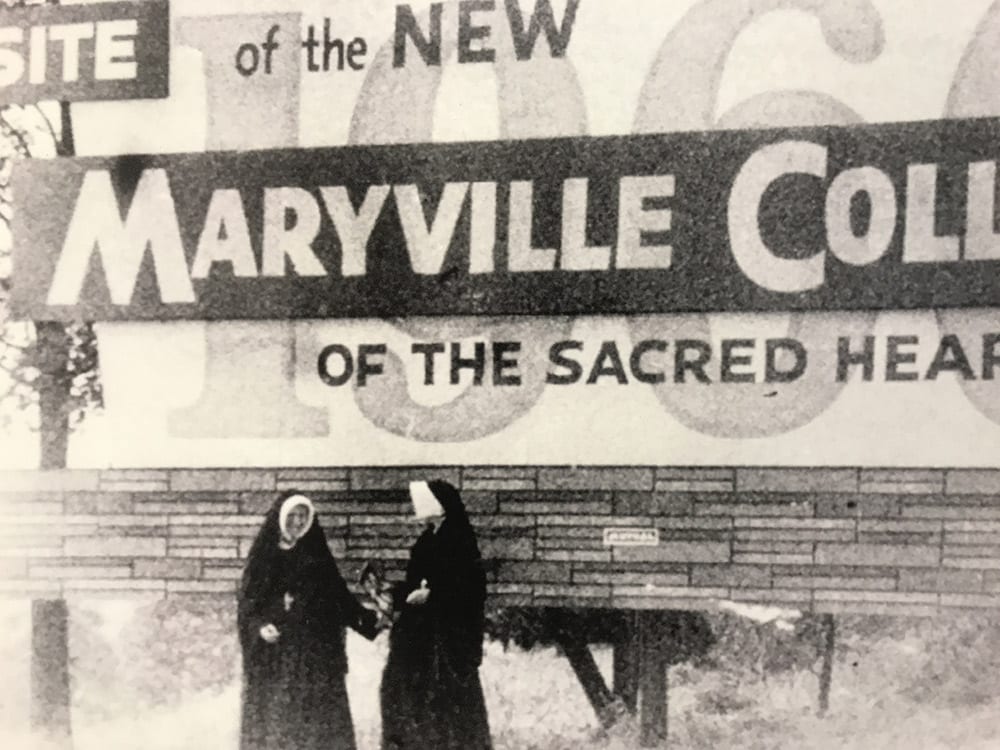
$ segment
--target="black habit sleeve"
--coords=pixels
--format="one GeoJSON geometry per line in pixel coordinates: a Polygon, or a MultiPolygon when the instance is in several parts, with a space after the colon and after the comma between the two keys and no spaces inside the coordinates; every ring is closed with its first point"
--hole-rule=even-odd
{"type": "Polygon", "coordinates": [[[350,591],[335,562],[331,559],[331,567],[330,580],[333,597],[342,616],[344,625],[353,629],[368,640],[373,640],[377,634],[377,616],[375,612],[364,607],[350,591]]]}

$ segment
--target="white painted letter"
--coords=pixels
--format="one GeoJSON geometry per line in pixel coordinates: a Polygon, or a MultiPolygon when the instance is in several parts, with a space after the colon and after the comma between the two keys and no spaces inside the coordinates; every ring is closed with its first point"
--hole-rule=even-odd
{"type": "Polygon", "coordinates": [[[588,182],[587,178],[571,178],[564,181],[562,200],[562,223],[560,267],[565,270],[574,271],[606,270],[610,267],[611,246],[587,246],[586,241],[588,182]]]}
{"type": "Polygon", "coordinates": [[[644,198],[656,198],[673,197],[675,189],[675,181],[673,175],[622,176],[619,186],[618,236],[616,250],[616,268],[669,268],[672,261],[672,245],[642,245],[642,232],[665,232],[670,230],[672,222],[671,210],[667,209],[643,209],[644,198]]]}
{"type": "Polygon", "coordinates": [[[313,251],[311,246],[320,229],[320,211],[314,198],[309,191],[296,187],[282,187],[264,189],[264,230],[262,276],[285,276],[285,256],[289,258],[296,273],[301,276],[325,276],[326,272],[322,264],[313,251]],[[286,227],[286,218],[289,208],[294,213],[294,223],[290,228],[286,227]]]}
{"type": "Polygon", "coordinates": [[[362,204],[355,214],[347,189],[343,186],[320,187],[320,192],[329,215],[340,240],[342,256],[342,273],[343,277],[364,275],[366,271],[366,254],[367,244],[390,189],[388,185],[373,185],[368,188],[362,204]]]}
{"type": "Polygon", "coordinates": [[[470,274],[494,272],[494,253],[496,241],[497,186],[495,182],[473,182],[471,193],[470,262],[470,274]]]}
{"type": "Polygon", "coordinates": [[[965,245],[965,259],[970,260],[1000,260],[1000,235],[994,230],[995,216],[996,163],[991,161],[970,163],[968,175],[967,210],[965,245]]]}
{"type": "Polygon", "coordinates": [[[68,82],[78,81],[80,64],[79,44],[82,40],[92,38],[94,34],[93,23],[88,23],[63,24],[50,27],[49,34],[49,40],[62,42],[63,75],[63,81],[68,82]]]}
{"type": "Polygon", "coordinates": [[[760,201],[768,186],[783,175],[801,173],[823,178],[826,174],[827,148],[816,144],[802,141],[785,141],[762,147],[752,155],[741,168],[734,181],[728,204],[728,226],[730,245],[734,258],[746,276],[761,287],[775,292],[801,292],[819,287],[824,281],[825,252],[821,252],[809,258],[801,259],[782,258],[774,255],[760,237],[759,220],[760,201]]]}
{"type": "MultiPolygon", "coordinates": [[[[13,85],[19,81],[25,71],[25,61],[23,55],[18,51],[4,47],[0,47],[0,87],[13,85]]],[[[0,31],[0,45],[19,44],[23,41],[23,30],[18,27],[2,27],[0,31]]]]}
{"type": "Polygon", "coordinates": [[[411,264],[415,274],[432,275],[440,273],[460,215],[469,186],[467,182],[453,183],[448,181],[444,188],[434,217],[428,226],[420,199],[420,194],[417,185],[394,185],[393,190],[411,264]]]}
{"type": "Polygon", "coordinates": [[[134,19],[120,19],[122,20],[102,21],[97,23],[95,50],[95,79],[100,80],[110,80],[133,79],[137,77],[137,63],[135,59],[135,37],[138,33],[138,21],[134,19]]]}
{"type": "Polygon", "coordinates": [[[213,192],[191,270],[191,278],[207,278],[212,264],[218,262],[231,262],[235,277],[257,277],[257,269],[240,192],[235,189],[218,189],[213,192]]]}
{"type": "Polygon", "coordinates": [[[887,174],[873,167],[859,167],[841,172],[833,181],[827,193],[825,211],[827,239],[831,253],[844,263],[861,266],[875,262],[885,254],[893,237],[897,213],[895,188],[887,174]],[[868,231],[861,237],[855,236],[851,224],[851,206],[854,195],[860,192],[868,193],[871,207],[868,231]]]}
{"type": "Polygon", "coordinates": [[[143,257],[149,247],[163,303],[194,303],[195,297],[188,273],[174,204],[165,169],[149,169],[142,172],[123,224],[109,172],[105,170],[88,171],[84,177],[60,256],[55,269],[47,302],[51,305],[72,305],[78,302],[95,247],[100,256],[111,301],[115,305],[130,305],[143,257]]]}
{"type": "Polygon", "coordinates": [[[509,194],[508,261],[508,267],[511,272],[549,271],[554,269],[557,251],[553,248],[532,248],[533,198],[533,186],[531,181],[514,181],[510,183],[509,194]]]}
{"type": "Polygon", "coordinates": [[[946,262],[959,260],[959,240],[957,236],[947,235],[939,236],[935,233],[937,164],[910,165],[907,170],[906,209],[903,255],[903,262],[946,262]]]}

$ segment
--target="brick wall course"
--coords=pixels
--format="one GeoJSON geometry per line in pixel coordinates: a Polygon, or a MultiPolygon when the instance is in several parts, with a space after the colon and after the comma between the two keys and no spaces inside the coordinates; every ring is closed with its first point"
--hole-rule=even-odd
{"type": "Polygon", "coordinates": [[[810,591],[806,589],[749,589],[734,589],[730,591],[729,598],[734,601],[808,610],[811,606],[812,600],[810,591]]]}
{"type": "Polygon", "coordinates": [[[0,486],[0,588],[2,595],[231,596],[245,556],[265,513],[281,488],[296,486],[311,495],[345,575],[354,575],[367,558],[382,558],[397,578],[420,526],[410,523],[405,484],[411,479],[441,476],[461,485],[487,563],[493,601],[508,604],[716,608],[725,600],[789,605],[814,611],[930,615],[945,611],[1000,610],[1000,471],[929,469],[757,469],[726,467],[480,467],[172,469],[0,473],[10,483],[0,486]],[[615,527],[657,529],[660,541],[654,546],[606,547],[602,530],[615,527]]]}
{"type": "Polygon", "coordinates": [[[771,583],[771,571],[769,566],[765,565],[699,565],[692,565],[691,576],[691,583],[695,586],[711,586],[716,585],[734,587],[769,587],[771,583]]]}
{"type": "Polygon", "coordinates": [[[740,564],[756,564],[760,565],[781,564],[807,564],[813,561],[813,557],[811,553],[781,553],[759,552],[733,552],[732,562],[740,564]]]}
{"type": "Polygon", "coordinates": [[[0,508],[0,519],[6,521],[8,517],[17,517],[25,515],[41,515],[45,516],[60,515],[64,512],[64,506],[61,500],[49,500],[43,501],[39,500],[34,502],[28,501],[23,501],[5,502],[0,508]]]}
{"type": "Polygon", "coordinates": [[[68,556],[83,557],[91,556],[96,557],[112,556],[121,557],[162,557],[166,555],[166,539],[155,537],[94,537],[68,538],[65,543],[65,551],[68,556]]]}
{"type": "Polygon", "coordinates": [[[609,497],[605,499],[596,499],[576,500],[555,497],[551,499],[526,499],[522,497],[515,499],[501,499],[499,503],[499,513],[504,514],[555,514],[576,513],[592,515],[606,514],[610,516],[612,512],[612,501],[609,497]]]}
{"type": "Polygon", "coordinates": [[[733,545],[734,553],[753,552],[762,552],[782,554],[803,554],[811,556],[814,549],[815,543],[810,541],[801,542],[785,541],[753,540],[734,540],[733,545]]]}
{"type": "Polygon", "coordinates": [[[919,505],[920,506],[907,505],[902,508],[902,517],[907,518],[918,518],[952,520],[980,519],[985,520],[1000,520],[1000,505],[991,508],[983,507],[971,507],[919,505]]]}
{"type": "Polygon", "coordinates": [[[633,515],[651,515],[686,516],[691,514],[694,500],[690,494],[671,492],[631,492],[626,491],[614,493],[613,508],[615,514],[624,516],[633,515]]]}
{"type": "Polygon", "coordinates": [[[861,492],[908,495],[928,495],[943,492],[943,480],[930,482],[868,482],[862,481],[858,487],[861,492]]]}
{"type": "Polygon", "coordinates": [[[780,504],[776,503],[761,504],[739,503],[695,503],[695,514],[716,516],[735,517],[808,517],[814,516],[814,508],[812,503],[807,501],[799,501],[780,504]]]}
{"type": "Polygon", "coordinates": [[[191,470],[182,469],[170,471],[170,490],[185,492],[202,490],[217,491],[226,490],[230,491],[245,490],[276,490],[276,472],[272,470],[252,469],[235,469],[191,470]]]}
{"type": "Polygon", "coordinates": [[[134,576],[138,578],[187,579],[196,579],[200,577],[202,569],[201,563],[196,560],[162,558],[160,559],[144,559],[136,560],[134,564],[134,576]]]}
{"type": "Polygon", "coordinates": [[[594,584],[608,584],[616,586],[632,586],[649,585],[661,587],[673,587],[686,586],[689,582],[690,578],[687,573],[616,571],[590,571],[573,569],[572,578],[573,583],[594,584]]]}
{"type": "Polygon", "coordinates": [[[535,554],[536,559],[547,561],[567,561],[584,563],[587,562],[596,562],[610,563],[612,559],[612,555],[610,549],[597,550],[596,548],[589,550],[538,550],[535,554]]]}
{"type": "Polygon", "coordinates": [[[653,490],[653,468],[609,468],[577,467],[570,471],[563,468],[541,467],[538,474],[538,489],[546,490],[653,490]]]}
{"type": "Polygon", "coordinates": [[[500,466],[474,466],[461,468],[461,479],[464,489],[466,481],[482,479],[514,479],[536,481],[538,474],[538,467],[500,466]]]}
{"type": "Polygon", "coordinates": [[[860,484],[871,483],[880,483],[911,484],[915,483],[930,484],[938,484],[943,488],[945,472],[939,469],[860,469],[860,484]]]}
{"type": "Polygon", "coordinates": [[[961,470],[951,470],[946,473],[945,480],[945,491],[949,494],[980,493],[996,495],[1000,495],[1000,470],[991,469],[987,470],[965,469],[961,470]]]}
{"type": "Polygon", "coordinates": [[[903,591],[970,592],[982,591],[984,586],[984,572],[976,571],[929,569],[901,569],[898,574],[899,589],[903,591]]]}
{"type": "Polygon", "coordinates": [[[731,468],[673,467],[655,467],[654,472],[655,480],[679,480],[702,481],[725,481],[731,484],[735,483],[735,469],[731,468]]]}
{"type": "Polygon", "coordinates": [[[745,491],[829,492],[853,492],[858,490],[859,478],[859,469],[829,469],[737,468],[736,473],[736,485],[738,490],[745,491]]]}
{"type": "Polygon", "coordinates": [[[531,479],[491,478],[471,479],[467,478],[462,481],[462,489],[472,491],[533,491],[536,487],[536,481],[531,479]]]}
{"type": "Polygon", "coordinates": [[[450,468],[438,467],[412,467],[394,468],[362,468],[350,469],[350,490],[393,490],[406,491],[408,486],[409,482],[433,479],[441,479],[449,482],[456,486],[460,485],[460,479],[461,469],[457,467],[450,468]]]}
{"type": "Polygon", "coordinates": [[[657,479],[654,485],[654,489],[659,492],[667,492],[674,491],[683,492],[694,491],[717,492],[725,492],[733,490],[733,484],[732,480],[693,480],[671,479],[657,479]]]}
{"type": "Polygon", "coordinates": [[[940,560],[940,549],[936,546],[876,544],[841,544],[821,543],[816,546],[815,559],[819,564],[907,566],[921,567],[938,564],[940,560]]]}
{"type": "Polygon", "coordinates": [[[26,556],[20,556],[16,557],[0,557],[0,579],[21,578],[27,577],[28,571],[28,560],[26,556]]]}
{"type": "Polygon", "coordinates": [[[786,576],[776,575],[773,579],[774,588],[790,588],[816,590],[825,589],[852,589],[890,591],[897,589],[897,581],[895,577],[869,577],[802,576],[786,576]]]}
{"type": "Polygon", "coordinates": [[[9,492],[72,492],[97,491],[100,480],[100,472],[95,470],[9,470],[0,472],[0,487],[9,492]]]}
{"type": "Polygon", "coordinates": [[[899,516],[902,496],[890,494],[871,494],[865,493],[854,495],[839,493],[821,493],[816,495],[816,516],[821,517],[880,518],[894,518],[899,516]]]}

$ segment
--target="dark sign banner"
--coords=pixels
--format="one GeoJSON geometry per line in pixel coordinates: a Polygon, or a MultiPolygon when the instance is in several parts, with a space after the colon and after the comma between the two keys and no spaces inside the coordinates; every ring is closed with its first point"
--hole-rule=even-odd
{"type": "Polygon", "coordinates": [[[375,317],[414,315],[598,314],[709,311],[864,309],[1000,306],[1000,237],[995,216],[1000,125],[996,119],[977,119],[882,125],[449,144],[427,144],[38,161],[21,162],[15,174],[13,305],[17,314],[37,319],[175,319],[375,317]]]}
{"type": "Polygon", "coordinates": [[[128,2],[117,2],[62,6],[43,5],[0,9],[0,104],[31,103],[46,100],[75,101],[165,98],[168,94],[169,52],[169,6],[167,0],[135,0],[128,2]]]}

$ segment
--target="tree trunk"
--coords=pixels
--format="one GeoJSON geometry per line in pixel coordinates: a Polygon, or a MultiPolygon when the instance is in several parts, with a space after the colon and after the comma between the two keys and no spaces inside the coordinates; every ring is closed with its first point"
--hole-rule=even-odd
{"type": "MultiPolygon", "coordinates": [[[[39,403],[40,469],[57,469],[66,468],[69,436],[70,431],[68,406],[72,382],[68,372],[72,342],[63,323],[50,321],[35,321],[39,375],[37,387],[39,403]]],[[[75,155],[75,147],[70,106],[68,102],[60,102],[61,136],[56,142],[56,154],[62,157],[75,155]]]]}
{"type": "Polygon", "coordinates": [[[37,600],[32,602],[32,655],[30,675],[31,689],[30,723],[41,739],[48,743],[47,747],[69,750],[72,746],[70,681],[69,675],[68,630],[68,610],[65,600],[37,600]]]}
{"type": "MultiPolygon", "coordinates": [[[[31,702],[30,714],[32,728],[54,748],[72,748],[68,629],[68,610],[65,600],[49,600],[32,601],[31,702]]],[[[36,322],[39,372],[37,387],[39,408],[40,456],[40,469],[59,469],[66,468],[69,430],[67,405],[70,385],[67,370],[70,342],[62,323],[36,322]]]]}
{"type": "MultiPolygon", "coordinates": [[[[61,599],[32,601],[31,688],[30,720],[32,728],[55,749],[72,750],[71,697],[69,663],[69,615],[67,603],[61,599]]],[[[39,408],[40,468],[46,470],[66,468],[70,428],[68,407],[71,385],[68,368],[72,343],[63,323],[38,320],[35,324],[39,375],[36,382],[39,408]]],[[[55,144],[58,156],[71,156],[75,152],[69,103],[62,102],[61,107],[62,138],[55,144]]]]}
{"type": "Polygon", "coordinates": [[[40,469],[58,469],[66,467],[69,435],[69,417],[67,405],[69,400],[71,383],[67,371],[71,343],[63,324],[56,322],[40,321],[35,323],[40,371],[37,384],[39,410],[40,454],[40,469]]]}

